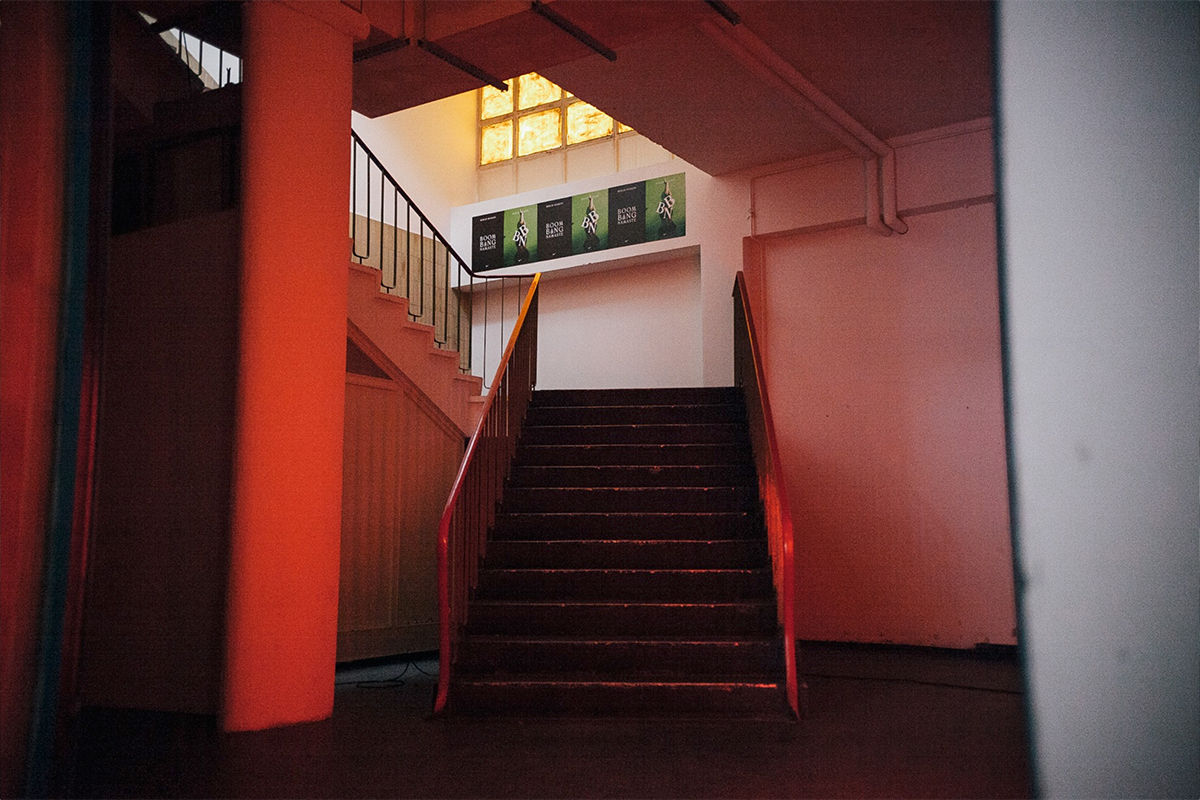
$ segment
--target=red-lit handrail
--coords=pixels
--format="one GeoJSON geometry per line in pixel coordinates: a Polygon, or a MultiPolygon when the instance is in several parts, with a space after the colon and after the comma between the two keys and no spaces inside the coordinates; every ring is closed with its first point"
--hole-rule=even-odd
{"type": "Polygon", "coordinates": [[[733,294],[735,310],[734,329],[735,363],[735,383],[742,388],[749,420],[760,493],[763,502],[779,618],[783,628],[786,689],[788,702],[794,714],[800,714],[795,641],[795,583],[793,526],[767,388],[765,370],[743,272],[738,271],[733,294]]]}
{"type": "Polygon", "coordinates": [[[465,621],[467,598],[477,580],[479,563],[484,554],[486,539],[516,447],[516,442],[536,380],[537,326],[537,293],[541,272],[533,277],[487,396],[478,425],[470,440],[440,521],[437,548],[439,604],[439,675],[434,714],[442,712],[446,706],[458,632],[465,621]]]}

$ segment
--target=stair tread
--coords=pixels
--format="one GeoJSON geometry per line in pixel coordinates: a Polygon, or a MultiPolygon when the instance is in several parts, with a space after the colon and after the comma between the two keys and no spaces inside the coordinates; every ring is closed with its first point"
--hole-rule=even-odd
{"type": "Polygon", "coordinates": [[[510,486],[507,491],[516,492],[538,491],[543,492],[615,492],[626,493],[649,492],[694,492],[717,491],[737,491],[746,492],[756,490],[753,486],[732,484],[716,484],[700,486],[549,486],[510,486]]]}
{"type": "Polygon", "coordinates": [[[577,546],[583,544],[600,545],[661,547],[684,544],[691,545],[703,544],[716,546],[736,544],[741,545],[751,545],[758,540],[742,538],[706,538],[638,539],[588,538],[574,539],[554,539],[556,540],[511,538],[500,540],[493,540],[493,543],[500,541],[507,543],[526,545],[544,545],[548,547],[555,547],[571,545],[577,546]]]}
{"type": "Polygon", "coordinates": [[[624,573],[631,572],[647,575],[651,573],[669,572],[674,573],[717,573],[724,575],[735,572],[747,575],[761,575],[765,572],[770,572],[766,567],[732,567],[728,569],[701,567],[690,569],[685,567],[630,567],[485,567],[479,572],[521,572],[525,573],[542,572],[620,572],[624,573]]]}
{"type": "Polygon", "coordinates": [[[579,600],[575,601],[567,599],[557,600],[518,598],[509,599],[497,598],[480,598],[471,602],[473,606],[570,607],[657,607],[680,608],[732,608],[752,606],[759,607],[774,606],[773,599],[759,598],[706,602],[682,602],[660,601],[579,600]]]}
{"type": "Polygon", "coordinates": [[[649,428],[682,428],[705,427],[745,428],[745,423],[739,422],[690,422],[682,421],[678,422],[613,423],[559,424],[531,424],[527,426],[526,430],[568,429],[572,430],[583,429],[626,429],[649,428]]]}
{"type": "Polygon", "coordinates": [[[757,687],[774,689],[779,687],[779,679],[763,675],[727,676],[713,676],[712,680],[690,679],[679,679],[672,676],[659,676],[647,675],[642,681],[626,677],[620,680],[606,679],[591,673],[523,673],[500,677],[492,676],[463,676],[454,679],[456,683],[479,685],[577,686],[582,687],[592,686],[629,687],[659,686],[664,688],[677,687],[757,687]]]}
{"type": "Polygon", "coordinates": [[[541,409],[650,409],[677,408],[685,409],[700,408],[723,408],[737,411],[741,409],[741,405],[737,403],[725,402],[698,403],[694,402],[673,402],[651,403],[639,402],[641,403],[601,404],[539,404],[534,407],[541,409]]]}
{"type": "Polygon", "coordinates": [[[605,644],[620,645],[629,644],[652,645],[721,645],[725,646],[766,645],[774,644],[778,637],[767,635],[754,636],[746,635],[713,636],[706,638],[698,638],[690,636],[622,636],[594,637],[561,634],[535,635],[526,634],[518,635],[495,633],[491,634],[472,634],[467,637],[472,641],[483,643],[576,644],[605,644]]]}
{"type": "Polygon", "coordinates": [[[727,521],[733,522],[755,519],[758,512],[744,509],[735,510],[667,511],[626,511],[622,510],[600,511],[591,511],[582,509],[559,511],[526,510],[518,511],[507,511],[502,509],[497,515],[497,521],[509,521],[515,524],[534,520],[557,521],[561,523],[577,520],[601,520],[634,524],[641,522],[676,520],[701,522],[706,521],[714,522],[727,521]]]}

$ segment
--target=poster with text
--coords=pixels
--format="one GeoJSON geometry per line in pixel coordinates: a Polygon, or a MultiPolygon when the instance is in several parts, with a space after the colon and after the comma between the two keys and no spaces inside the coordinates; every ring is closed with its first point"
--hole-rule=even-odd
{"type": "Polygon", "coordinates": [[[608,247],[608,191],[598,191],[592,193],[577,195],[572,199],[572,218],[573,222],[572,253],[577,254],[598,251],[608,247]]]}
{"type": "Polygon", "coordinates": [[[504,266],[512,266],[530,263],[537,260],[537,205],[531,205],[509,210],[504,213],[504,266]]]}
{"type": "Polygon", "coordinates": [[[538,229],[537,256],[540,261],[572,255],[572,197],[539,203],[537,209],[538,229]]]}
{"type": "Polygon", "coordinates": [[[608,192],[609,215],[608,224],[609,247],[620,247],[644,242],[646,238],[646,182],[638,182],[610,188],[608,192]]]}
{"type": "Polygon", "coordinates": [[[645,200],[646,240],[651,241],[676,237],[685,235],[686,215],[685,175],[680,173],[673,175],[646,181],[645,200]]]}
{"type": "Polygon", "coordinates": [[[665,176],[474,217],[472,223],[472,266],[479,271],[515,266],[684,236],[686,232],[686,206],[685,173],[665,176]]]}
{"type": "Polygon", "coordinates": [[[504,213],[499,212],[474,218],[472,228],[472,264],[474,269],[479,271],[499,268],[504,265],[504,213]]]}

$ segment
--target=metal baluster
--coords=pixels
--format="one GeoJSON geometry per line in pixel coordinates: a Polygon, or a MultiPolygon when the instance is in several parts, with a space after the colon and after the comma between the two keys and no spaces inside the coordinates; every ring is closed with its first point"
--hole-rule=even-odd
{"type": "Polygon", "coordinates": [[[450,343],[449,334],[450,294],[450,282],[449,278],[450,270],[450,253],[448,245],[445,252],[444,283],[444,301],[443,324],[443,338],[448,348],[450,343]]]}
{"type": "Polygon", "coordinates": [[[352,147],[352,185],[351,194],[352,206],[351,210],[352,214],[351,219],[352,249],[353,256],[358,259],[359,264],[363,263],[364,257],[358,253],[357,229],[358,225],[357,221],[358,217],[357,210],[357,183],[358,173],[357,168],[359,148],[356,140],[352,147]]]}
{"type": "Polygon", "coordinates": [[[420,315],[422,319],[424,318],[425,286],[425,221],[423,215],[420,215],[419,225],[420,231],[419,247],[420,259],[419,271],[420,275],[420,281],[421,311],[420,315]]]}
{"type": "Polygon", "coordinates": [[[405,229],[406,249],[406,282],[404,296],[410,299],[409,308],[409,314],[413,319],[411,298],[412,292],[411,267],[411,226],[412,204],[406,201],[406,225],[405,229]]]}
{"type": "Polygon", "coordinates": [[[394,293],[398,287],[398,256],[399,244],[398,239],[400,232],[398,224],[398,209],[400,201],[400,195],[398,190],[393,189],[393,224],[392,273],[390,289],[390,293],[394,293]]]}

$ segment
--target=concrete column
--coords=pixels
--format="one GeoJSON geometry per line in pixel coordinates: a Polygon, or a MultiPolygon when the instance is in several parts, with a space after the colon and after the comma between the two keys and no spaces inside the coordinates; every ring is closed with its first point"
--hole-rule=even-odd
{"type": "Polygon", "coordinates": [[[242,154],[242,255],[240,291],[238,387],[222,721],[225,730],[250,730],[326,718],[333,707],[338,594],[348,250],[347,235],[353,40],[366,37],[366,19],[337,2],[243,4],[243,43],[247,77],[243,87],[242,154]]]}

